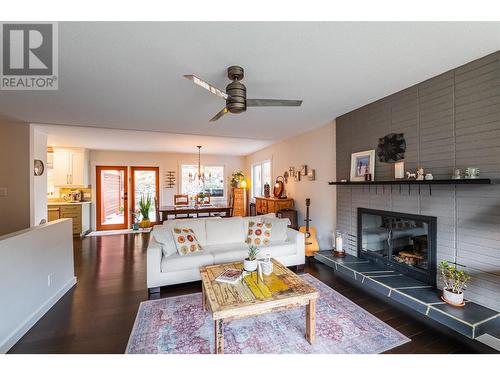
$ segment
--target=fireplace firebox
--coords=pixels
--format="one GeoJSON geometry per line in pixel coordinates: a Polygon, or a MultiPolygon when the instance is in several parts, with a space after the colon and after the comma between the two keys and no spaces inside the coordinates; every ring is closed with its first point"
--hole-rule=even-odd
{"type": "Polygon", "coordinates": [[[432,285],[436,286],[436,231],[437,221],[436,217],[378,210],[363,208],[358,208],[358,256],[367,259],[389,266],[408,276],[432,285]]]}

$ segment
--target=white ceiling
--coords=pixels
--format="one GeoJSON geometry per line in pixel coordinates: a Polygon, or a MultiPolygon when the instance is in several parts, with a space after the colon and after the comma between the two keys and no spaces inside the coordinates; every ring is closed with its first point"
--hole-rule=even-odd
{"type": "Polygon", "coordinates": [[[206,154],[227,155],[246,155],[270,145],[274,141],[238,138],[191,135],[146,131],[121,130],[74,126],[58,125],[35,124],[37,128],[48,135],[48,146],[79,147],[100,150],[135,151],[162,152],[187,153],[198,153],[196,145],[203,145],[202,152],[206,154]]]}
{"type": "MultiPolygon", "coordinates": [[[[0,113],[35,123],[57,124],[267,140],[278,140],[302,133],[325,124],[341,114],[470,61],[500,49],[500,23],[417,23],[407,22],[391,23],[379,22],[247,23],[213,22],[209,23],[151,22],[90,22],[59,23],[59,91],[0,91],[0,113]],[[207,121],[223,107],[224,101],[183,78],[183,74],[195,74],[222,89],[227,85],[226,67],[235,64],[245,67],[245,83],[248,98],[303,99],[303,106],[296,108],[249,108],[246,113],[226,116],[215,124],[207,121]]],[[[114,148],[122,143],[121,138],[111,137],[107,148],[114,148]]],[[[151,141],[166,142],[171,135],[159,136],[156,132],[151,141]]],[[[222,138],[225,143],[236,141],[222,138]]]]}

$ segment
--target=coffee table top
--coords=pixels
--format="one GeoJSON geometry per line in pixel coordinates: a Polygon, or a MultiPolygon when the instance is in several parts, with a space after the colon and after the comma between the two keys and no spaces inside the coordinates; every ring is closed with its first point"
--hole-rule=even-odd
{"type": "Polygon", "coordinates": [[[237,318],[256,315],[291,307],[307,305],[311,299],[318,299],[318,291],[280,263],[273,259],[273,273],[268,276],[263,275],[263,280],[259,279],[256,272],[246,275],[243,280],[235,284],[221,283],[214,280],[228,268],[243,269],[243,263],[239,262],[208,266],[200,268],[200,272],[207,303],[212,313],[214,320],[220,319],[237,318]]]}

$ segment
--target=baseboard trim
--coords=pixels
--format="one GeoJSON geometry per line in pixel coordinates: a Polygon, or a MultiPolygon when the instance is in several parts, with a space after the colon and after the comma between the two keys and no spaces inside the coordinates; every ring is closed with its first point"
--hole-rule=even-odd
{"type": "Polygon", "coordinates": [[[77,282],[77,278],[73,277],[61,288],[51,297],[36,310],[22,323],[11,334],[4,341],[0,343],[0,353],[4,354],[22,338],[34,325],[40,318],[44,315],[58,302],[60,298],[70,290],[77,282]]]}

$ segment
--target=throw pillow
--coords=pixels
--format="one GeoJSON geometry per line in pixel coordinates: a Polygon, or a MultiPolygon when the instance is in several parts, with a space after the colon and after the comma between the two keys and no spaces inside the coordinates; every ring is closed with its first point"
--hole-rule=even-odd
{"type": "Polygon", "coordinates": [[[252,221],[249,221],[246,243],[250,246],[253,245],[258,247],[262,246],[266,246],[270,244],[273,224],[271,223],[264,223],[252,221]]]}
{"type": "Polygon", "coordinates": [[[175,242],[171,230],[167,229],[164,225],[158,225],[153,228],[152,234],[154,238],[157,242],[161,244],[162,248],[163,257],[167,257],[174,254],[177,250],[175,242]]]}
{"type": "Polygon", "coordinates": [[[287,229],[290,224],[290,220],[287,218],[279,218],[273,217],[275,218],[265,217],[264,220],[264,224],[271,223],[272,225],[272,232],[270,240],[274,242],[281,242],[286,241],[287,237],[287,229]]]}
{"type": "Polygon", "coordinates": [[[175,242],[178,253],[182,256],[190,253],[194,253],[202,250],[202,249],[195,235],[195,232],[190,228],[180,228],[174,227],[172,230],[173,237],[175,242]]]}

